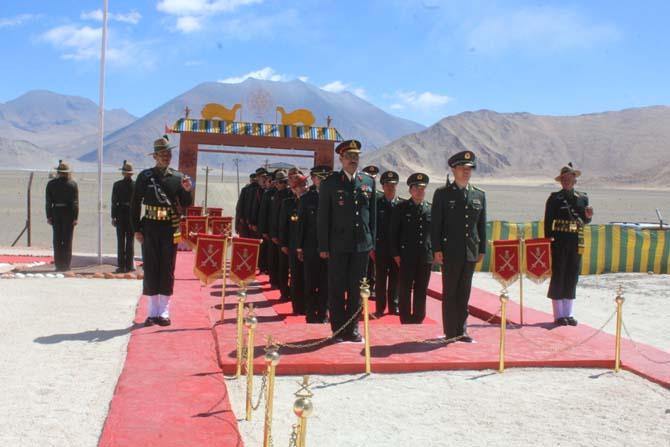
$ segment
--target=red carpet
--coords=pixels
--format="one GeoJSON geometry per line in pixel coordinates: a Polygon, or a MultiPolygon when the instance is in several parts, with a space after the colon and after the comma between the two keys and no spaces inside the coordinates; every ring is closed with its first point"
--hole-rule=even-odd
{"type": "Polygon", "coordinates": [[[35,256],[23,255],[19,256],[13,255],[0,255],[0,263],[17,264],[25,264],[34,262],[38,262],[53,263],[53,257],[49,256],[35,256]]]}

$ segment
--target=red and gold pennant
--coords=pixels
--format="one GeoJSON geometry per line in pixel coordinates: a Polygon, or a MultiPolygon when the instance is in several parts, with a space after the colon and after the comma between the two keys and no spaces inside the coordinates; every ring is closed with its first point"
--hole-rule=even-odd
{"type": "Polygon", "coordinates": [[[215,208],[211,207],[213,208],[207,208],[207,215],[210,217],[218,217],[222,216],[223,208],[215,208]]]}
{"type": "Polygon", "coordinates": [[[243,282],[247,283],[255,279],[261,240],[249,238],[232,238],[232,245],[231,256],[230,279],[238,283],[243,282]]]}
{"type": "Polygon", "coordinates": [[[232,237],[232,224],[233,218],[228,216],[222,217],[210,217],[208,221],[212,234],[226,235],[228,238],[232,237]]]}
{"type": "Polygon", "coordinates": [[[208,285],[220,278],[224,277],[224,271],[226,263],[226,259],[227,237],[220,235],[214,235],[201,233],[197,235],[195,263],[193,273],[199,279],[203,285],[208,285]]]}
{"type": "Polygon", "coordinates": [[[186,232],[182,236],[183,241],[192,249],[196,249],[198,234],[202,233],[205,234],[207,233],[207,216],[187,216],[186,221],[186,232]]]}
{"type": "Polygon", "coordinates": [[[191,206],[186,209],[186,216],[200,216],[202,215],[203,207],[199,206],[191,206]]]}
{"type": "Polygon", "coordinates": [[[525,269],[526,277],[537,283],[541,283],[551,276],[552,271],[551,254],[551,239],[547,238],[541,238],[537,239],[525,240],[525,269]]]}
{"type": "Polygon", "coordinates": [[[493,261],[492,271],[494,278],[498,280],[504,287],[507,287],[519,279],[520,271],[520,240],[500,240],[498,241],[493,241],[493,249],[492,253],[493,261]]]}

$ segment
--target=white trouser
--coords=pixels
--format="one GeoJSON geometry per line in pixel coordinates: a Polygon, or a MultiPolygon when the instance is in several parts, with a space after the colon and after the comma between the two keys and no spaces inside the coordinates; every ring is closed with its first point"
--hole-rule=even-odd
{"type": "Polygon", "coordinates": [[[573,305],[574,299],[562,299],[560,300],[552,300],[553,312],[555,320],[561,318],[573,317],[573,305]]]}
{"type": "Polygon", "coordinates": [[[158,295],[159,299],[159,313],[158,315],[163,318],[169,318],[170,314],[169,313],[169,306],[170,296],[166,295],[158,295]]]}
{"type": "Polygon", "coordinates": [[[159,316],[160,314],[160,302],[159,295],[150,295],[152,296],[148,296],[148,317],[151,318],[155,318],[159,316]]]}

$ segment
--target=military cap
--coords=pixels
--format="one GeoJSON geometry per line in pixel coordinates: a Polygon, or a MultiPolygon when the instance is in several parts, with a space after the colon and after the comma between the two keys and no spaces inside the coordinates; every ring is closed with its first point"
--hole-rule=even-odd
{"type": "Polygon", "coordinates": [[[282,170],[277,170],[279,171],[275,171],[275,181],[281,182],[285,182],[288,180],[287,176],[286,171],[282,170]]]}
{"type": "Polygon", "coordinates": [[[355,140],[346,140],[339,144],[335,149],[336,153],[341,155],[347,152],[351,152],[360,153],[362,145],[359,141],[355,140]]]}
{"type": "Polygon", "coordinates": [[[329,166],[325,165],[318,165],[310,169],[310,175],[315,176],[319,176],[317,177],[323,178],[327,177],[330,173],[331,172],[331,168],[329,166]]]}
{"type": "Polygon", "coordinates": [[[369,165],[369,166],[364,167],[362,171],[365,172],[374,177],[375,176],[379,173],[379,168],[373,165],[369,165]]]}
{"type": "Polygon", "coordinates": [[[127,160],[124,160],[121,168],[118,169],[123,172],[121,173],[123,174],[132,174],[134,173],[132,164],[127,162],[127,160]]]}
{"type": "Polygon", "coordinates": [[[407,183],[410,187],[415,185],[418,186],[427,186],[429,182],[429,178],[426,174],[422,173],[415,173],[411,175],[410,175],[408,179],[407,178],[407,183]]]}
{"type": "Polygon", "coordinates": [[[251,173],[249,176],[250,179],[255,179],[257,178],[257,174],[254,172],[255,173],[251,173]]]}
{"type": "Polygon", "coordinates": [[[577,177],[581,176],[581,171],[576,169],[574,169],[572,162],[569,162],[569,163],[561,168],[560,173],[555,179],[556,181],[560,181],[562,176],[566,174],[574,174],[576,178],[577,177]]]}
{"type": "Polygon", "coordinates": [[[380,181],[381,185],[388,183],[397,184],[399,181],[399,174],[393,171],[387,171],[382,174],[380,181]]]}
{"type": "Polygon", "coordinates": [[[453,168],[457,166],[469,166],[476,169],[476,158],[475,154],[471,151],[466,150],[458,153],[449,158],[448,162],[449,166],[453,168]]]}
{"type": "Polygon", "coordinates": [[[59,163],[57,167],[56,168],[56,172],[61,173],[69,173],[72,171],[71,170],[68,164],[63,162],[62,160],[59,160],[59,163]]]}
{"type": "Polygon", "coordinates": [[[257,176],[268,175],[268,171],[263,167],[258,167],[255,172],[257,176]]]}
{"type": "Polygon", "coordinates": [[[169,141],[169,137],[166,135],[162,135],[164,136],[154,141],[153,146],[153,150],[152,154],[148,154],[150,155],[158,153],[165,151],[170,151],[176,146],[170,146],[169,141]]]}

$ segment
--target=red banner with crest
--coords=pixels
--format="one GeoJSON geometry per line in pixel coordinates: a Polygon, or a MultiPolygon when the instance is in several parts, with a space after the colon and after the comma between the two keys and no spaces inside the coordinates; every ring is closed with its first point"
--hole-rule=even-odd
{"type": "Polygon", "coordinates": [[[230,275],[231,280],[238,283],[243,282],[247,283],[255,279],[258,261],[261,240],[249,238],[232,238],[231,260],[230,275]]]}
{"type": "Polygon", "coordinates": [[[209,207],[211,208],[207,208],[207,215],[210,217],[218,217],[222,216],[223,210],[223,208],[219,208],[209,207]]]}
{"type": "Polygon", "coordinates": [[[530,239],[525,241],[525,269],[526,277],[537,283],[541,283],[551,276],[552,271],[551,254],[551,239],[547,238],[541,238],[537,239],[530,239]]]}
{"type": "Polygon", "coordinates": [[[186,209],[186,216],[200,216],[202,215],[203,207],[199,206],[192,206],[187,208],[186,209]]]}
{"type": "Polygon", "coordinates": [[[218,279],[224,277],[226,258],[227,238],[222,235],[215,235],[200,233],[197,237],[195,263],[193,273],[200,280],[203,285],[208,285],[218,279]]]}
{"type": "Polygon", "coordinates": [[[232,237],[232,224],[233,218],[229,216],[225,216],[221,217],[209,217],[208,221],[210,229],[212,234],[220,234],[225,235],[229,238],[232,237]]]}
{"type": "Polygon", "coordinates": [[[507,287],[519,279],[520,271],[520,240],[500,240],[498,241],[493,241],[493,247],[492,254],[493,260],[492,271],[494,278],[498,280],[504,287],[507,287]]]}
{"type": "Polygon", "coordinates": [[[207,216],[187,216],[186,221],[186,232],[182,235],[182,239],[192,250],[196,248],[198,234],[202,233],[205,234],[207,233],[207,216]]]}

